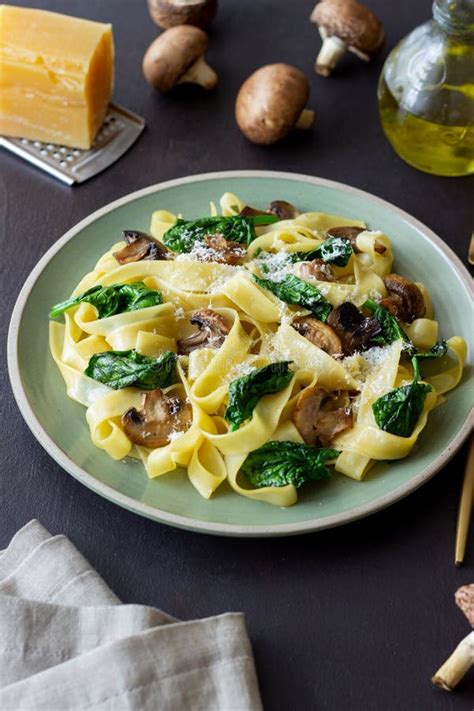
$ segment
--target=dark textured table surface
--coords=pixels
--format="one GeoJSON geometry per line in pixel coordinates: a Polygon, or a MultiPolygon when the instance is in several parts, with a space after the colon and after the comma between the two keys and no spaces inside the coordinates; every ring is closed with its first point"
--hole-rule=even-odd
{"type": "MultiPolygon", "coordinates": [[[[16,530],[35,516],[54,533],[66,533],[124,601],[159,606],[178,618],[188,619],[233,610],[244,610],[254,648],[264,705],[267,711],[297,709],[425,710],[472,709],[474,702],[474,673],[452,695],[433,689],[430,676],[468,630],[466,621],[454,605],[453,594],[458,585],[474,581],[474,541],[462,569],[453,567],[454,528],[465,450],[421,490],[389,509],[352,525],[300,538],[253,540],[216,538],[168,528],[118,508],[83,487],[58,467],[34,439],[14,403],[3,359],[1,413],[0,547],[5,547],[16,530]]],[[[147,129],[133,149],[109,170],[80,188],[67,188],[3,151],[1,158],[1,319],[3,356],[10,313],[24,279],[47,248],[75,223],[110,201],[144,186],[184,175],[226,169],[271,169],[307,173],[348,183],[393,202],[430,226],[465,260],[472,223],[473,179],[447,179],[416,172],[396,157],[385,140],[378,121],[375,95],[377,78],[387,52],[406,32],[430,16],[430,0],[369,1],[386,26],[387,44],[382,56],[368,66],[349,58],[330,81],[315,76],[311,68],[319,41],[308,19],[312,0],[221,0],[221,12],[213,28],[208,60],[220,73],[220,87],[211,96],[193,90],[164,98],[152,92],[141,77],[142,53],[157,33],[143,0],[32,0],[26,4],[113,23],[116,46],[116,100],[147,118],[147,129]],[[317,111],[315,130],[268,149],[249,145],[234,126],[233,101],[241,81],[259,65],[277,61],[292,63],[306,71],[312,84],[310,104],[317,111]]]]}

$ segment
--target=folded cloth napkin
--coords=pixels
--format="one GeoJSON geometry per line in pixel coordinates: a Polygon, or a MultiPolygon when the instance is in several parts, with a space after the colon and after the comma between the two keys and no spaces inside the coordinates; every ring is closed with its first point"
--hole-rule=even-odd
{"type": "Polygon", "coordinates": [[[7,549],[0,554],[0,710],[5,711],[77,711],[81,710],[122,711],[261,711],[261,704],[251,648],[242,614],[231,613],[196,621],[180,622],[160,610],[140,605],[123,605],[67,538],[61,535],[52,536],[36,521],[32,521],[15,535],[7,549]]]}

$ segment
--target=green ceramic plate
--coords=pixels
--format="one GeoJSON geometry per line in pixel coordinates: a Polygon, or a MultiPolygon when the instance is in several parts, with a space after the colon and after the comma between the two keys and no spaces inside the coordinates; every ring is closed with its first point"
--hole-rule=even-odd
{"type": "Polygon", "coordinates": [[[64,383],[48,351],[48,313],[50,305],[62,300],[116,239],[124,228],[148,230],[151,213],[160,207],[190,217],[208,214],[210,200],[217,200],[224,191],[232,191],[260,208],[274,199],[286,199],[304,211],[319,210],[365,220],[370,227],[384,230],[393,239],[397,270],[411,278],[423,279],[431,293],[443,336],[460,335],[470,339],[471,287],[468,273],[451,250],[426,227],[388,203],[351,187],[317,178],[281,173],[246,171],[193,176],[153,186],[120,199],[94,213],[69,231],[44,255],[24,285],[13,313],[9,335],[9,370],[13,391],[21,412],[36,438],[58,463],[81,482],[109,500],[152,519],[180,527],[217,534],[241,536],[268,536],[302,533],[346,523],[386,507],[419,487],[444,466],[468,434],[472,393],[471,366],[466,369],[464,379],[445,404],[435,410],[412,455],[403,461],[376,465],[361,484],[336,474],[330,482],[309,486],[300,491],[298,504],[286,509],[248,500],[223,485],[209,502],[200,497],[181,470],[149,481],[141,464],[132,460],[114,462],[106,453],[92,446],[83,407],[67,398],[64,383]]]}

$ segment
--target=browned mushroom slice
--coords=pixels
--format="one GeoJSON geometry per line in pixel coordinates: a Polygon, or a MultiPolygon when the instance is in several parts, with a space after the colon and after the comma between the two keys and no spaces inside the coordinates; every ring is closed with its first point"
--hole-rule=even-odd
{"type": "Polygon", "coordinates": [[[254,208],[248,205],[246,205],[240,210],[239,215],[242,216],[253,216],[266,215],[269,213],[266,211],[260,210],[256,208],[254,208]]]}
{"type": "Polygon", "coordinates": [[[290,203],[286,201],[280,200],[276,200],[271,202],[269,207],[268,212],[275,215],[279,217],[280,220],[285,220],[294,219],[300,214],[296,207],[290,203]]]}
{"type": "Polygon", "coordinates": [[[223,264],[236,265],[244,256],[246,252],[245,248],[238,242],[227,240],[219,233],[214,235],[208,235],[204,238],[204,242],[209,251],[203,251],[202,255],[198,254],[198,261],[212,262],[223,264]]]}
{"type": "Polygon", "coordinates": [[[320,443],[324,446],[328,446],[334,437],[339,433],[353,427],[353,417],[347,393],[339,391],[330,391],[317,385],[306,389],[302,392],[297,401],[293,412],[292,419],[301,436],[306,444],[315,445],[320,443]]]}
{"type": "Polygon", "coordinates": [[[425,303],[420,289],[412,282],[408,279],[400,275],[394,273],[387,276],[383,279],[386,288],[389,293],[389,296],[381,300],[380,305],[405,322],[410,323],[416,319],[424,317],[426,310],[425,303]]]}
{"type": "MultiPolygon", "coordinates": [[[[329,238],[339,238],[348,240],[352,247],[354,253],[360,253],[361,250],[357,247],[357,236],[366,229],[356,226],[336,226],[338,227],[333,227],[326,231],[326,236],[329,238]]],[[[382,244],[376,242],[374,248],[376,252],[382,254],[386,251],[386,247],[382,244]]]]}
{"type": "Polygon", "coordinates": [[[154,448],[166,445],[170,440],[172,434],[185,431],[191,426],[192,418],[192,408],[190,403],[176,396],[166,396],[161,389],[158,388],[144,394],[143,409],[140,411],[135,408],[128,409],[122,416],[121,420],[126,435],[133,443],[145,447],[154,448]]]}
{"type": "Polygon", "coordinates": [[[300,214],[296,207],[295,207],[289,202],[281,200],[276,200],[271,202],[267,210],[265,211],[260,210],[247,205],[238,213],[242,216],[254,216],[272,214],[277,216],[281,220],[294,219],[300,214]]]}
{"type": "Polygon", "coordinates": [[[122,234],[127,246],[113,255],[120,264],[124,264],[144,260],[164,260],[173,259],[173,255],[164,245],[147,234],[139,231],[129,230],[124,230],[122,234]]]}
{"type": "Polygon", "coordinates": [[[199,327],[196,331],[186,338],[178,340],[178,350],[179,354],[186,355],[194,350],[205,347],[218,349],[223,343],[231,328],[231,326],[227,320],[219,314],[209,309],[196,311],[191,318],[190,323],[199,327]]]}
{"type": "Polygon", "coordinates": [[[348,356],[358,351],[362,351],[370,347],[370,340],[381,332],[381,326],[378,320],[372,317],[364,317],[362,313],[350,302],[345,302],[330,312],[326,323],[334,330],[341,340],[344,355],[348,356]]]}
{"type": "Polygon", "coordinates": [[[315,345],[323,350],[331,356],[342,355],[342,346],[341,341],[332,328],[323,323],[317,319],[309,316],[296,317],[291,324],[293,328],[315,345]]]}
{"type": "Polygon", "coordinates": [[[311,277],[313,277],[319,281],[324,281],[331,282],[335,280],[330,265],[321,259],[315,259],[309,262],[301,264],[300,269],[300,276],[305,279],[311,277]]]}

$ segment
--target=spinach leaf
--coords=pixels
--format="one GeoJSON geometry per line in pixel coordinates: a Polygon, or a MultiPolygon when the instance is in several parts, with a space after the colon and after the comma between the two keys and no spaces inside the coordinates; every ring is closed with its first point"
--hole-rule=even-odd
{"type": "Polygon", "coordinates": [[[261,278],[255,275],[254,276],[255,281],[262,287],[270,291],[283,301],[287,303],[301,306],[311,311],[314,316],[325,323],[329,314],[332,310],[332,305],[326,300],[321,292],[314,286],[292,274],[287,274],[282,281],[277,282],[261,278]]]}
{"type": "Polygon", "coordinates": [[[310,261],[314,259],[320,259],[327,263],[331,263],[337,266],[344,267],[347,265],[352,254],[353,250],[349,240],[341,238],[328,238],[315,249],[307,252],[291,252],[287,254],[293,263],[303,261],[310,261]]]}
{"type": "Polygon", "coordinates": [[[180,219],[163,235],[163,242],[171,250],[181,253],[191,251],[196,241],[203,241],[206,236],[220,234],[226,239],[248,245],[256,238],[254,227],[258,225],[266,225],[278,221],[278,216],[270,215],[244,216],[239,215],[226,217],[218,216],[201,218],[189,221],[180,219]]]}
{"type": "Polygon", "coordinates": [[[169,351],[164,353],[158,357],[143,356],[134,350],[126,351],[112,351],[95,354],[90,359],[84,374],[116,390],[131,386],[148,390],[167,387],[176,381],[176,355],[169,351]]]}
{"type": "Polygon", "coordinates": [[[322,259],[325,262],[335,264],[336,266],[345,267],[349,261],[353,251],[351,244],[348,240],[340,238],[328,238],[314,250],[306,253],[302,252],[296,253],[304,260],[322,259]]]}
{"type": "Polygon", "coordinates": [[[404,346],[403,350],[407,352],[408,355],[413,356],[416,350],[408,336],[403,330],[395,316],[372,300],[368,300],[363,304],[363,308],[370,309],[373,313],[373,317],[378,320],[382,329],[382,333],[371,339],[371,343],[375,345],[388,345],[400,339],[404,340],[404,346]]]}
{"type": "Polygon", "coordinates": [[[229,386],[229,398],[224,417],[231,425],[230,430],[235,431],[247,419],[251,418],[254,409],[264,395],[280,391],[290,382],[294,375],[289,369],[290,361],[279,361],[257,369],[248,375],[233,380],[229,386]]]}
{"type": "Polygon", "coordinates": [[[321,258],[324,262],[336,264],[336,266],[345,267],[349,261],[353,251],[351,244],[348,240],[336,237],[337,238],[329,238],[322,243],[315,251],[316,258],[321,258]]]}
{"type": "Polygon", "coordinates": [[[401,437],[410,437],[422,412],[427,394],[432,390],[431,386],[423,383],[419,383],[419,370],[418,359],[416,355],[412,359],[414,371],[414,378],[411,384],[394,389],[376,400],[373,404],[372,408],[377,426],[382,430],[401,437]]]}
{"type": "Polygon", "coordinates": [[[52,307],[49,318],[56,318],[70,308],[84,302],[91,303],[97,310],[99,319],[108,317],[116,314],[162,304],[162,296],[160,292],[150,289],[142,282],[136,282],[129,284],[118,284],[104,287],[99,285],[91,288],[79,296],[71,298],[52,307]]]}
{"type": "Polygon", "coordinates": [[[250,453],[240,468],[254,488],[259,488],[268,486],[279,487],[292,483],[297,489],[307,481],[330,478],[330,472],[325,464],[329,460],[336,459],[340,452],[329,448],[316,449],[308,445],[285,441],[270,441],[250,453]]]}
{"type": "Polygon", "coordinates": [[[425,352],[419,352],[414,355],[419,360],[430,360],[440,358],[446,355],[448,348],[447,342],[444,340],[436,343],[432,346],[432,348],[425,352]]]}

